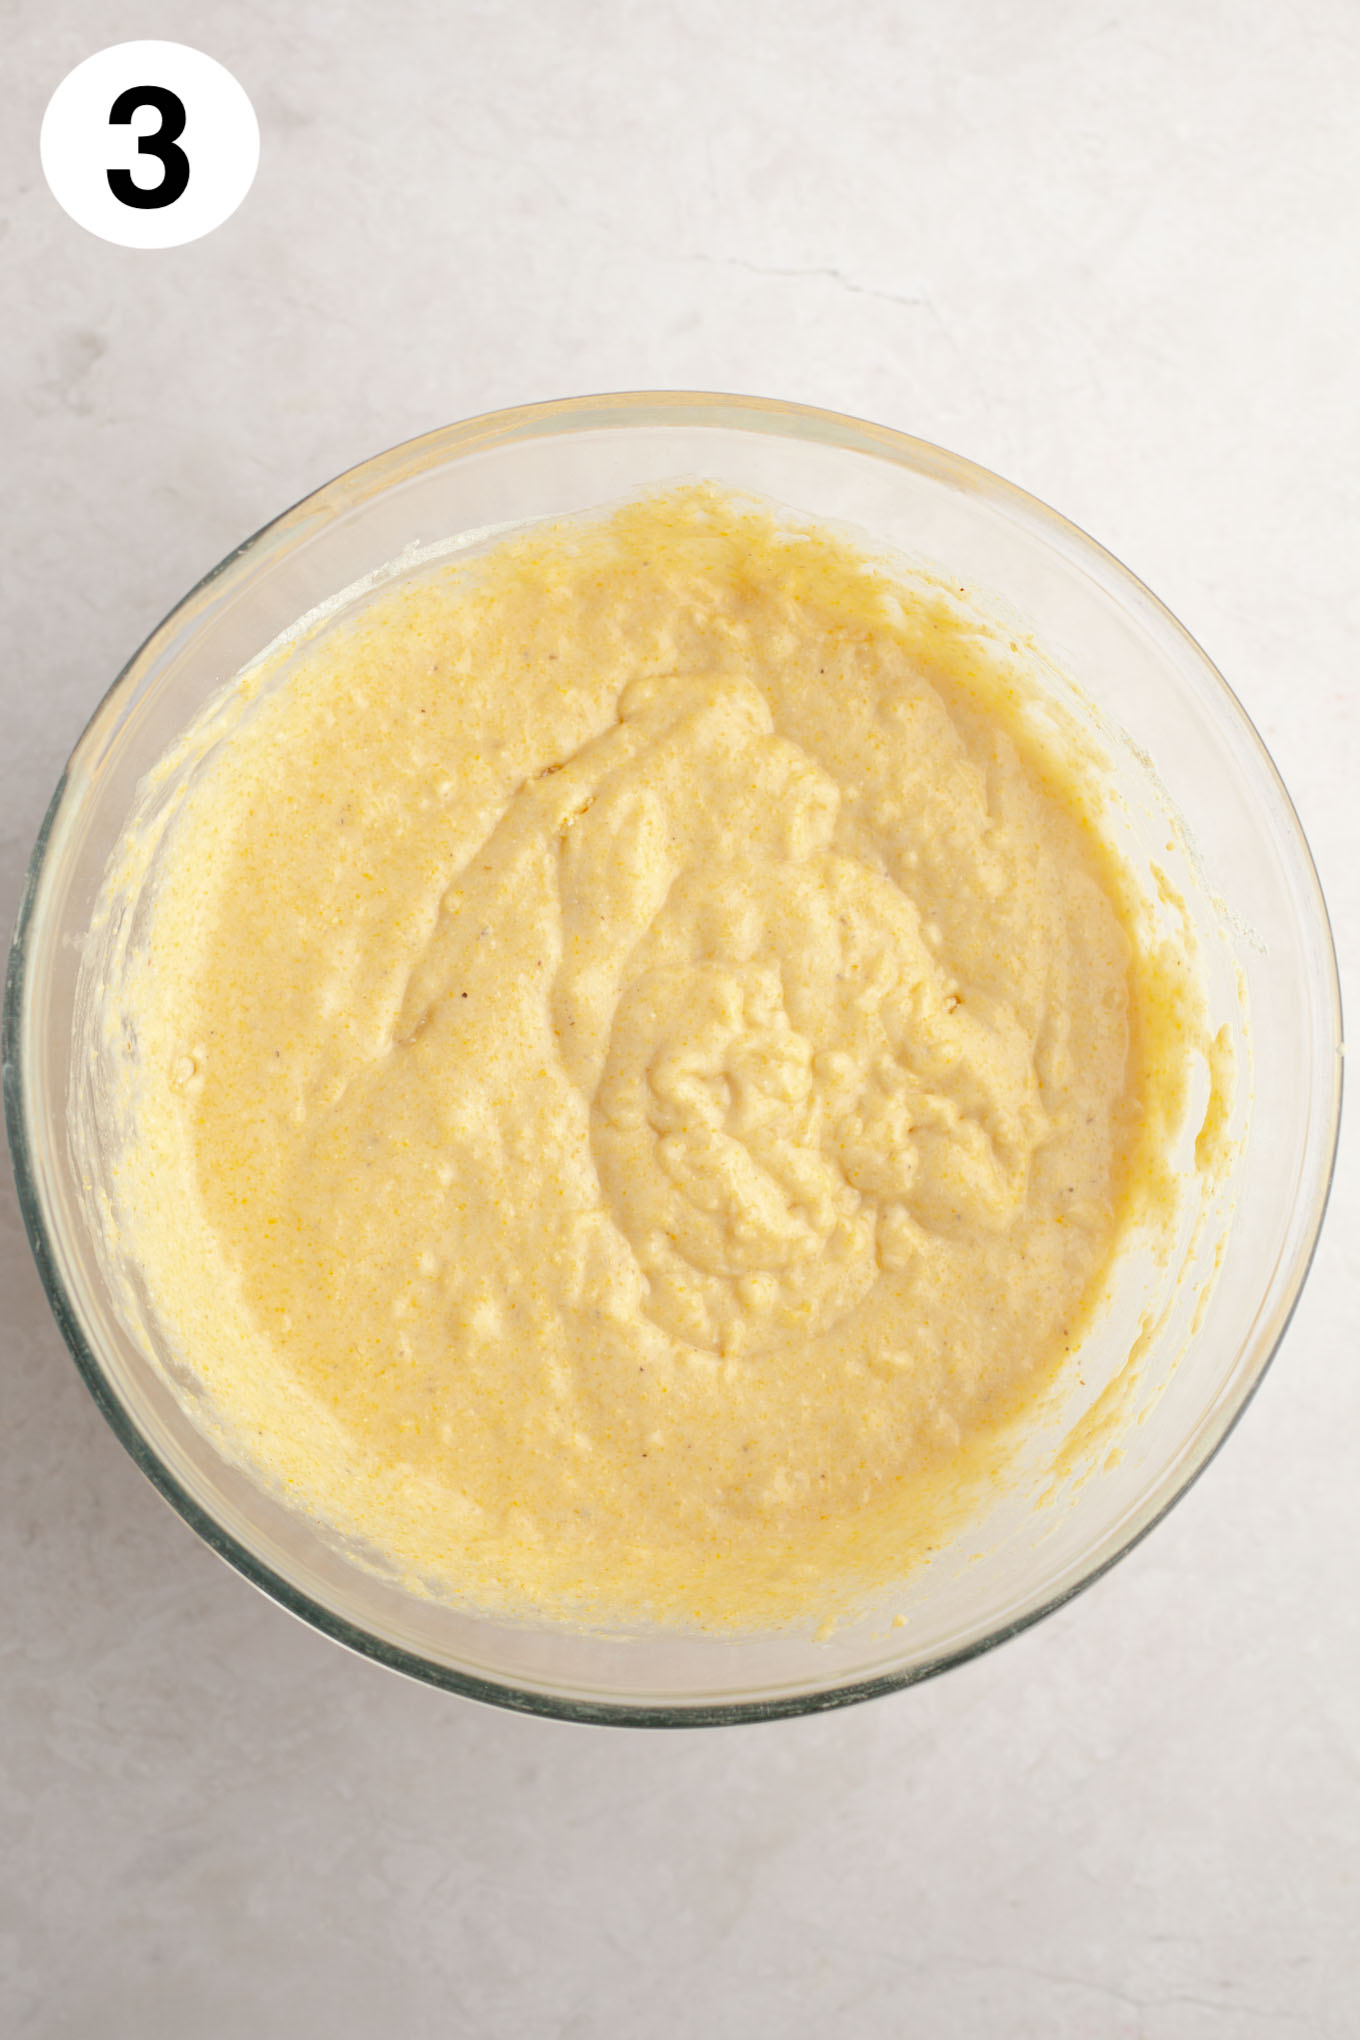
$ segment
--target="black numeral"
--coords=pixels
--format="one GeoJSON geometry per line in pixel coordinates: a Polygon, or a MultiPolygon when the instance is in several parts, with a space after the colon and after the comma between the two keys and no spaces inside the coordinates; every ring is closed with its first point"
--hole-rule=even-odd
{"type": "Polygon", "coordinates": [[[109,115],[110,124],[130,124],[133,114],[144,105],[154,108],[161,116],[161,125],[156,131],[138,136],[138,153],[154,156],[163,164],[163,176],[158,184],[149,188],[138,185],[125,167],[106,171],[110,189],[121,203],[139,209],[158,209],[173,204],[186,190],[190,175],[189,159],[176,142],[186,126],[185,105],[175,93],[152,84],[127,88],[116,97],[109,115]]]}

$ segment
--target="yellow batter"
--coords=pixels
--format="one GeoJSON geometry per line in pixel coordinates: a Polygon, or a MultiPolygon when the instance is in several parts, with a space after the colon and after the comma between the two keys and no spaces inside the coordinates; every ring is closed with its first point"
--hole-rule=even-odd
{"type": "Polygon", "coordinates": [[[846,1592],[904,1572],[935,1534],[942,1468],[974,1473],[1078,1339],[1178,1083],[1083,770],[1039,751],[1018,681],[943,596],[908,595],[846,543],[703,485],[641,499],[604,520],[543,528],[384,592],[272,674],[240,685],[230,739],[203,758],[158,855],[154,911],[121,991],[117,1033],[128,1045],[118,1220],[175,1347],[191,1361],[233,1446],[322,1520],[364,1539],[406,1575],[481,1608],[745,1628],[831,1610],[846,1592]]]}

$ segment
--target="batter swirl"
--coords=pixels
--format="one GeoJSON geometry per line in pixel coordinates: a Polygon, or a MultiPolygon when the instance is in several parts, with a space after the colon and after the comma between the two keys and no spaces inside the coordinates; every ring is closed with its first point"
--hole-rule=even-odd
{"type": "Polygon", "coordinates": [[[120,1216],[157,1306],[242,1455],[302,1505],[436,1590],[494,1609],[743,1626],[789,1620],[907,1566],[934,1533],[921,1499],[940,1468],[982,1466],[999,1431],[1071,1351],[1119,1239],[1149,1085],[1139,954],[1085,767],[1037,748],[1015,662],[937,589],[904,586],[844,542],[702,485],[643,499],[600,521],[542,529],[390,591],[236,692],[230,743],[214,723],[155,859],[156,907],[117,996],[118,1036],[139,1044],[126,1070],[120,1216]]]}

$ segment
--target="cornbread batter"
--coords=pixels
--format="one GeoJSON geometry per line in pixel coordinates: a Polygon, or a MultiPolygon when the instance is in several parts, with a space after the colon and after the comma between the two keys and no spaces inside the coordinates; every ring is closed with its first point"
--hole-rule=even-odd
{"type": "Polygon", "coordinates": [[[508,1611],[743,1627],[825,1612],[843,1591],[902,1573],[928,1545],[942,1470],[975,1471],[1076,1342],[1149,1162],[1159,1071],[1155,1003],[1083,772],[1041,751],[1015,673],[939,590],[907,589],[841,539],[699,484],[642,499],[602,520],[542,528],[388,589],[237,689],[157,844],[154,901],[119,992],[115,1038],[126,1045],[117,1219],[175,1348],[191,1363],[233,1448],[310,1511],[440,1593],[508,1611]]]}

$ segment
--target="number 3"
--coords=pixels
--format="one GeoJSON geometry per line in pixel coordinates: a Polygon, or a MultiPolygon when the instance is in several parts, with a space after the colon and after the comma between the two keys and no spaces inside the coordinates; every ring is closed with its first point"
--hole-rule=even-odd
{"type": "Polygon", "coordinates": [[[173,204],[186,190],[190,175],[189,159],[176,142],[186,126],[186,111],[181,98],[167,89],[152,85],[128,87],[115,100],[109,114],[109,124],[130,124],[134,113],[143,106],[153,107],[162,117],[159,129],[138,136],[138,153],[157,157],[163,165],[163,176],[157,185],[149,188],[135,183],[128,169],[108,169],[107,181],[115,197],[124,204],[139,209],[159,209],[173,204]]]}

